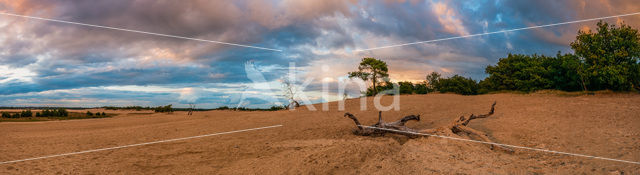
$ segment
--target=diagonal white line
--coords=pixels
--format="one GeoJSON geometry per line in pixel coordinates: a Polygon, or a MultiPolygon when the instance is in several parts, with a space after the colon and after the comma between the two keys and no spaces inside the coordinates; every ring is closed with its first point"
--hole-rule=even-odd
{"type": "Polygon", "coordinates": [[[363,49],[354,50],[354,52],[368,51],[373,50],[389,48],[420,44],[442,41],[457,39],[472,37],[487,35],[502,33],[517,31],[524,30],[539,28],[555,26],[567,24],[578,23],[597,20],[620,17],[631,16],[640,14],[640,12],[634,12],[636,13],[631,13],[618,15],[601,17],[572,21],[542,25],[526,27],[499,31],[483,33],[473,34],[460,36],[445,38],[430,40],[414,42],[409,43],[392,45],[386,46],[363,49]]]}
{"type": "Polygon", "coordinates": [[[31,16],[22,15],[4,12],[0,12],[0,15],[4,15],[17,17],[21,17],[31,19],[41,20],[46,21],[64,23],[92,27],[129,32],[144,34],[159,36],[174,38],[204,42],[228,45],[257,49],[275,51],[282,52],[282,50],[275,49],[255,46],[239,44],[225,42],[209,40],[195,38],[164,34],[151,32],[121,28],[105,26],[90,24],[76,22],[61,20],[46,18],[31,16]]]}
{"type": "Polygon", "coordinates": [[[490,142],[481,141],[468,139],[459,138],[432,134],[421,133],[405,131],[396,130],[384,128],[382,128],[370,126],[359,125],[359,126],[367,128],[372,128],[389,131],[405,133],[420,135],[437,137],[455,140],[471,142],[478,143],[494,145],[509,147],[520,149],[524,149],[529,150],[545,152],[557,154],[561,154],[582,157],[606,160],[620,162],[635,164],[636,164],[640,165],[640,162],[637,162],[625,160],[615,159],[588,155],[572,153],[557,151],[535,148],[520,146],[505,144],[490,142]]]}
{"type": "Polygon", "coordinates": [[[157,141],[142,143],[127,145],[113,147],[96,149],[76,152],[66,153],[46,156],[30,158],[25,159],[0,162],[0,164],[6,164],[26,161],[42,159],[57,157],[72,155],[87,153],[102,151],[118,149],[139,146],[148,145],[152,144],[169,142],[199,138],[213,136],[243,132],[257,130],[272,128],[280,127],[284,125],[275,125],[271,126],[262,127],[247,129],[239,130],[224,132],[210,134],[195,136],[188,137],[157,141]]]}

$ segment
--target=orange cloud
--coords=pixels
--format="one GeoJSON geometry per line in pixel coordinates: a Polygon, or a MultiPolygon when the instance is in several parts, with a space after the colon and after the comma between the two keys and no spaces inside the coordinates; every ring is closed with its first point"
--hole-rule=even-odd
{"type": "Polygon", "coordinates": [[[35,3],[28,0],[0,0],[0,7],[9,7],[5,9],[1,9],[0,11],[12,13],[17,13],[25,15],[32,14],[36,12],[41,13],[45,13],[50,12],[51,8],[45,4],[41,3],[35,3]]]}
{"type": "Polygon", "coordinates": [[[584,25],[578,30],[586,33],[590,33],[591,31],[590,27],[585,25],[584,25]]]}
{"type": "Polygon", "coordinates": [[[465,27],[463,25],[461,20],[456,17],[460,15],[453,9],[448,7],[448,5],[444,3],[440,2],[436,3],[433,3],[432,7],[433,11],[437,17],[440,24],[444,27],[445,31],[449,33],[463,35],[467,35],[469,34],[465,27]]]}

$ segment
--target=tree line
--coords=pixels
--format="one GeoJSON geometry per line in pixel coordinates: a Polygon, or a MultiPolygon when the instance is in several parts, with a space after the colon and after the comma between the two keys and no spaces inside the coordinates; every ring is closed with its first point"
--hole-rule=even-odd
{"type": "Polygon", "coordinates": [[[4,111],[6,112],[2,112],[1,117],[4,118],[15,118],[28,117],[32,117],[33,114],[31,110],[23,110],[23,111],[15,113],[11,113],[4,111]]]}
{"type": "Polygon", "coordinates": [[[510,54],[505,58],[500,58],[497,64],[485,67],[485,73],[489,74],[484,80],[478,81],[458,75],[445,78],[436,72],[429,73],[422,83],[403,82],[393,83],[388,80],[387,66],[383,61],[372,58],[364,58],[358,67],[358,71],[349,73],[349,78],[359,78],[365,80],[372,80],[373,84],[364,94],[370,96],[397,86],[400,94],[424,94],[437,91],[445,93],[449,92],[466,95],[482,94],[494,91],[515,91],[532,92],[537,90],[552,89],[567,91],[593,91],[602,90],[625,91],[640,91],[640,35],[637,30],[625,24],[618,26],[599,21],[595,32],[590,31],[579,31],[575,41],[570,44],[574,54],[563,54],[559,52],[554,56],[514,54],[510,54]]]}
{"type": "MultiPolygon", "coordinates": [[[[69,112],[65,109],[63,108],[59,108],[57,109],[46,109],[35,113],[35,117],[65,117],[69,116],[69,112]]],[[[24,110],[20,112],[14,113],[13,114],[8,112],[2,112],[2,118],[14,118],[29,117],[33,117],[33,113],[29,108],[28,110],[24,110]]]]}
{"type": "MultiPolygon", "coordinates": [[[[58,108],[56,109],[45,109],[39,112],[37,112],[33,113],[31,109],[23,110],[20,112],[2,112],[1,117],[4,118],[23,118],[34,117],[34,113],[36,117],[68,117],[70,116],[70,112],[66,111],[68,110],[64,108],[58,108]]],[[[93,113],[89,111],[85,113],[87,117],[94,116],[106,116],[108,115],[104,112],[99,112],[93,113]]],[[[77,115],[75,115],[71,117],[77,117],[77,115]]],[[[82,114],[81,112],[80,115],[82,114]]]]}

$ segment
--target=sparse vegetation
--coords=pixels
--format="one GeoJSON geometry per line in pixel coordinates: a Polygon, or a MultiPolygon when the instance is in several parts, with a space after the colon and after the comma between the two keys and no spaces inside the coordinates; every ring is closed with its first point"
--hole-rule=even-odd
{"type": "Polygon", "coordinates": [[[80,119],[95,118],[99,118],[110,117],[114,115],[109,115],[104,112],[99,112],[93,113],[89,111],[85,113],[72,112],[68,112],[65,108],[58,108],[56,109],[45,109],[39,112],[35,112],[35,117],[32,109],[23,110],[19,112],[11,112],[3,111],[1,117],[2,118],[0,121],[25,122],[32,121],[40,121],[59,120],[80,119]]]}
{"type": "Polygon", "coordinates": [[[9,113],[11,112],[2,112],[1,118],[23,118],[32,117],[33,115],[32,111],[30,110],[24,110],[20,112],[9,113]]]}
{"type": "Polygon", "coordinates": [[[174,111],[173,107],[172,109],[172,104],[168,104],[170,105],[163,106],[159,106],[154,109],[154,112],[158,112],[162,113],[166,112],[169,113],[173,113],[174,111]]]}
{"type": "Polygon", "coordinates": [[[227,106],[222,106],[214,109],[215,110],[227,110],[232,109],[227,106]]]}
{"type": "Polygon", "coordinates": [[[10,113],[6,112],[2,112],[2,118],[13,118],[13,117],[10,113]]]}
{"type": "Polygon", "coordinates": [[[152,108],[150,107],[134,106],[119,107],[111,106],[104,106],[103,108],[107,110],[134,110],[138,111],[145,110],[152,110],[152,108]]]}
{"type": "Polygon", "coordinates": [[[269,108],[249,108],[243,107],[235,108],[231,108],[227,106],[223,106],[219,107],[212,110],[229,110],[246,111],[274,111],[283,110],[287,109],[286,106],[273,106],[269,108]]]}
{"type": "Polygon", "coordinates": [[[65,109],[63,108],[60,108],[56,109],[51,109],[53,110],[47,109],[43,110],[40,115],[42,117],[65,117],[69,116],[69,112],[65,109]]]}

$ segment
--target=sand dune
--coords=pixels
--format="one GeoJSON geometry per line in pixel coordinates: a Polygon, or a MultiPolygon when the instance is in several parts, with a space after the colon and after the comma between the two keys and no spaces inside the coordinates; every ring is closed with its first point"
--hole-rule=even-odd
{"type": "MultiPolygon", "coordinates": [[[[403,136],[365,137],[353,135],[350,131],[355,127],[352,121],[343,117],[344,111],[337,111],[337,103],[330,103],[330,111],[309,111],[304,107],[296,111],[256,112],[215,111],[195,112],[193,116],[187,116],[185,111],[172,114],[130,114],[131,111],[119,111],[120,115],[113,118],[43,122],[0,123],[0,162],[50,155],[213,133],[281,124],[282,127],[186,140],[6,164],[0,164],[0,174],[181,174],[185,173],[212,174],[388,174],[457,174],[533,174],[540,173],[563,174],[602,174],[611,173],[640,174],[640,165],[634,164],[516,149],[513,154],[490,150],[486,145],[431,137],[410,140],[403,136]]],[[[431,128],[449,123],[461,115],[486,113],[492,102],[497,100],[496,113],[492,118],[474,120],[469,126],[488,133],[493,140],[502,143],[640,162],[640,95],[628,94],[612,94],[570,97],[542,94],[499,94],[472,96],[434,94],[401,96],[401,111],[382,112],[384,119],[390,121],[412,114],[422,114],[422,120],[408,124],[416,128],[431,128]]],[[[347,100],[346,110],[358,116],[364,124],[373,124],[377,118],[372,99],[368,99],[369,111],[359,111],[359,99],[347,100]]],[[[384,101],[389,102],[391,98],[384,97],[384,101]]]]}

